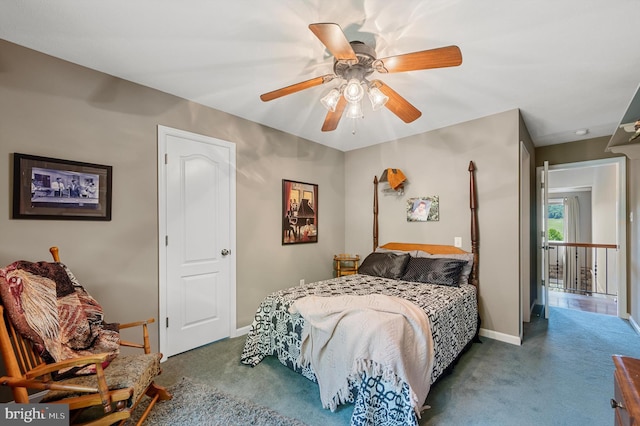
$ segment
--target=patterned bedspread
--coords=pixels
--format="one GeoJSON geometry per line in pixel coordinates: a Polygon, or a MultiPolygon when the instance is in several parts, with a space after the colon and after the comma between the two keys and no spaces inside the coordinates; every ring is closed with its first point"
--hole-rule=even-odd
{"type": "MultiPolygon", "coordinates": [[[[435,357],[431,381],[433,384],[473,338],[477,329],[477,315],[476,288],[471,285],[464,285],[459,288],[402,281],[364,275],[350,275],[290,288],[273,293],[265,298],[258,308],[241,357],[241,363],[254,366],[267,356],[276,356],[282,364],[316,382],[315,372],[308,366],[299,367],[296,362],[300,354],[301,336],[304,320],[299,314],[289,314],[289,308],[296,299],[309,295],[330,296],[346,294],[360,295],[371,294],[381,294],[400,297],[412,302],[424,310],[429,318],[433,337],[435,357]]],[[[349,401],[355,404],[351,425],[417,425],[417,419],[410,401],[409,388],[405,383],[401,395],[389,391],[391,386],[385,387],[384,377],[362,377],[353,383],[349,401]]]]}

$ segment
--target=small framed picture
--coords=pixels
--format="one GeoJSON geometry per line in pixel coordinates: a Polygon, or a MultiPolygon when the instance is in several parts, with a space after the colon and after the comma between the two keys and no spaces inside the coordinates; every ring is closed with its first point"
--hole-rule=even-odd
{"type": "Polygon", "coordinates": [[[112,167],[103,165],[14,153],[13,194],[13,219],[86,220],[107,221],[111,220],[112,178],[112,167]]]}
{"type": "Polygon", "coordinates": [[[439,221],[439,196],[429,196],[427,197],[409,198],[407,202],[407,222],[414,222],[439,221]]]}
{"type": "Polygon", "coordinates": [[[318,185],[307,183],[288,180],[282,180],[282,216],[283,220],[282,233],[282,245],[305,243],[316,243],[318,240],[318,185]]]}

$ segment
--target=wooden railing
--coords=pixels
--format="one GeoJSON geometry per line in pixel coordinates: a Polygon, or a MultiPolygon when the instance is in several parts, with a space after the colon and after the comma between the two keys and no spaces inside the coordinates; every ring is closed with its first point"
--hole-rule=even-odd
{"type": "Polygon", "coordinates": [[[579,294],[594,294],[617,295],[618,286],[617,267],[618,246],[614,244],[574,243],[568,243],[551,241],[547,244],[556,252],[549,252],[549,288],[579,294]],[[575,257],[572,282],[565,282],[565,251],[569,248],[575,248],[575,253],[569,254],[575,257]],[[611,256],[610,250],[615,250],[614,255],[611,256]]]}

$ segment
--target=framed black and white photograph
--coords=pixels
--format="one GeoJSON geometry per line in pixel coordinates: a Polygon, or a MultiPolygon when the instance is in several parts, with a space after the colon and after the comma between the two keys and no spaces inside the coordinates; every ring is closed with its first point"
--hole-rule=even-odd
{"type": "Polygon", "coordinates": [[[112,177],[112,166],[14,153],[13,194],[13,219],[86,220],[111,221],[112,177]]]}
{"type": "Polygon", "coordinates": [[[282,196],[282,215],[283,219],[282,240],[282,245],[305,243],[316,243],[318,240],[318,185],[307,183],[288,180],[283,179],[282,184],[283,195],[282,196]]]}

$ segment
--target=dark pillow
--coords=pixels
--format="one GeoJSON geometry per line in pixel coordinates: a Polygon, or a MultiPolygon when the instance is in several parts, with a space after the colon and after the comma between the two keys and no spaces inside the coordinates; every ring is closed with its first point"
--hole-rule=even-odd
{"type": "Polygon", "coordinates": [[[459,283],[461,274],[466,261],[462,260],[443,258],[410,258],[404,274],[401,279],[407,281],[436,284],[450,286],[459,287],[459,283]]]}
{"type": "Polygon", "coordinates": [[[446,258],[451,259],[464,260],[466,263],[463,268],[460,278],[459,285],[468,284],[470,279],[470,275],[472,271],[474,260],[474,253],[454,254],[431,254],[420,251],[418,251],[415,257],[438,258],[446,258]]]}
{"type": "Polygon", "coordinates": [[[379,253],[374,252],[368,255],[364,260],[358,269],[358,273],[374,276],[395,279],[399,279],[403,274],[410,257],[409,254],[397,254],[389,252],[379,253]]]}

